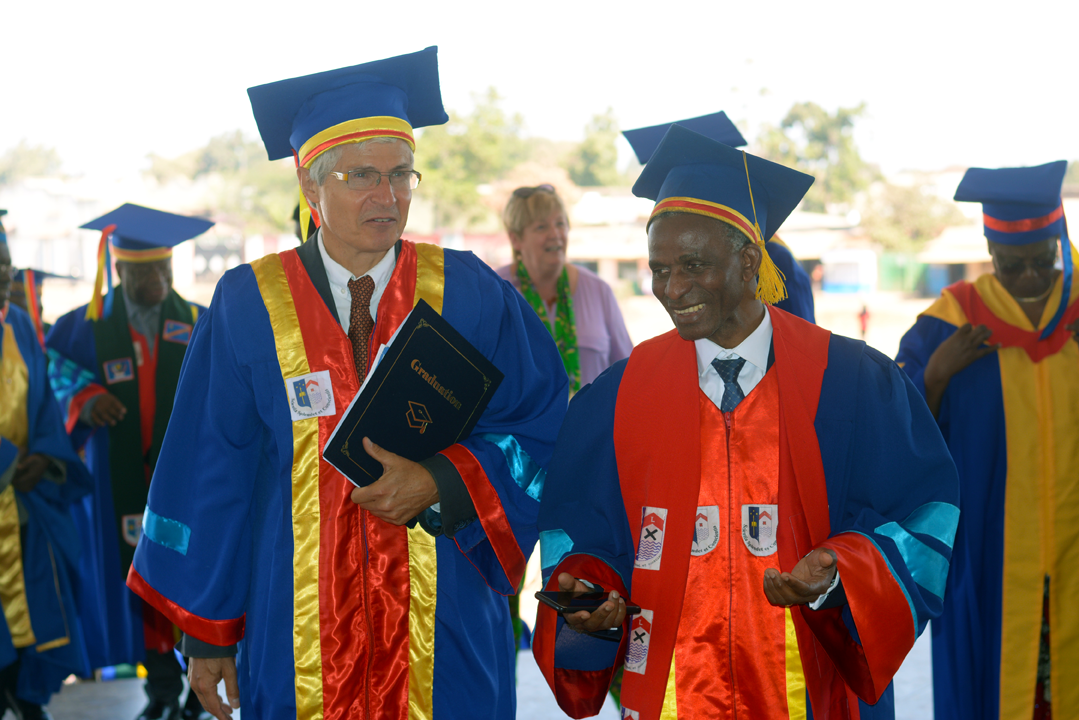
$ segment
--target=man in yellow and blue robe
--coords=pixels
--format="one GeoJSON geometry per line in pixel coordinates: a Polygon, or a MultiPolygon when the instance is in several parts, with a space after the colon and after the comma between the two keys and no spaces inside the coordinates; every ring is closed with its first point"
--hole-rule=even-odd
{"type": "Polygon", "coordinates": [[[295,155],[302,190],[301,227],[314,217],[319,231],[297,249],[269,256],[226,273],[194,334],[151,490],[144,529],[127,584],[181,626],[192,686],[218,718],[231,712],[215,697],[218,678],[224,678],[229,704],[257,718],[510,718],[515,713],[514,654],[507,597],[516,591],[537,538],[536,523],[543,473],[568,401],[568,380],[550,334],[519,293],[471,254],[400,239],[419,174],[413,168],[414,128],[447,122],[439,91],[435,48],[416,53],[253,88],[248,92],[270,159],[295,155]],[[377,482],[356,490],[321,454],[377,353],[422,298],[506,375],[470,436],[418,464],[369,445],[386,470],[377,482]],[[321,391],[296,396],[297,381],[321,391]]]}

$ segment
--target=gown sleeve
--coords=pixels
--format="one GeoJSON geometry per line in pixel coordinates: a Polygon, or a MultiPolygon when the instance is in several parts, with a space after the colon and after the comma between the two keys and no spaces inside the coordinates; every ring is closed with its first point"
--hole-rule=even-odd
{"type": "MultiPolygon", "coordinates": [[[[617,391],[626,363],[623,359],[575,395],[558,438],[544,490],[539,519],[539,527],[544,587],[548,590],[558,590],[558,575],[564,572],[602,587],[606,591],[616,590],[624,597],[629,597],[635,552],[619,482],[613,435],[617,391]]],[[[614,674],[625,653],[625,631],[619,643],[575,633],[555,610],[540,604],[532,643],[536,659],[561,708],[573,718],[591,717],[599,713],[614,674]]]]}
{"type": "Polygon", "coordinates": [[[467,490],[479,521],[446,531],[494,591],[507,596],[516,593],[524,576],[526,561],[537,541],[536,519],[551,451],[567,407],[568,381],[560,357],[548,331],[515,289],[469,255],[466,260],[447,261],[447,302],[473,316],[467,323],[444,310],[456,327],[472,328],[464,333],[506,376],[468,438],[439,454],[451,463],[467,490]],[[455,298],[450,293],[468,281],[458,279],[462,269],[452,263],[465,261],[476,264],[469,274],[474,280],[455,298]]]}
{"type": "MultiPolygon", "coordinates": [[[[849,378],[857,377],[853,422],[827,418],[828,409],[818,413],[817,429],[827,481],[832,535],[820,545],[837,552],[847,603],[844,607],[817,611],[802,608],[802,615],[846,681],[862,700],[872,704],[878,700],[928,621],[940,614],[959,513],[959,484],[955,466],[931,413],[910,379],[890,360],[868,347],[851,362],[830,352],[829,363],[833,381],[842,377],[850,394],[849,378]],[[835,441],[849,436],[849,444],[835,441]]],[[[826,378],[820,405],[831,396],[826,378]]]]}
{"type": "Polygon", "coordinates": [[[260,412],[252,365],[244,360],[244,349],[274,341],[251,267],[241,266],[222,277],[209,310],[199,314],[183,364],[172,414],[151,485],[143,528],[126,584],[173,621],[185,634],[216,646],[229,646],[243,638],[253,553],[252,506],[258,496],[264,499],[271,490],[256,483],[257,478],[275,477],[266,434],[268,424],[260,412]]]}

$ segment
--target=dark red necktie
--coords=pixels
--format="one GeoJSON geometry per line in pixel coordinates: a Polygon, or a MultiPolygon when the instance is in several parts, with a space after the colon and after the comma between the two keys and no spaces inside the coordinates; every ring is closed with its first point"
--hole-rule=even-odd
{"type": "Polygon", "coordinates": [[[368,355],[368,343],[374,324],[370,310],[370,305],[375,286],[373,279],[366,275],[360,278],[349,280],[348,285],[351,297],[350,319],[348,333],[353,349],[355,367],[361,383],[366,375],[368,355]]]}

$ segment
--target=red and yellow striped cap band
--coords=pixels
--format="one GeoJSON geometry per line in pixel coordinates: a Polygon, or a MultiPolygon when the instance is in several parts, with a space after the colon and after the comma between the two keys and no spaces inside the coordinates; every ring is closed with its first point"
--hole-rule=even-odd
{"type": "Polygon", "coordinates": [[[702,215],[719,220],[735,227],[759,245],[763,245],[763,241],[754,224],[738,211],[730,207],[700,199],[684,197],[669,197],[657,203],[649,218],[649,225],[658,215],[668,212],[682,212],[702,215]]]}
{"type": "Polygon", "coordinates": [[[299,166],[306,167],[324,152],[338,145],[350,143],[357,143],[379,137],[397,138],[403,140],[415,151],[415,143],[412,128],[408,122],[400,118],[389,116],[380,116],[350,120],[336,125],[318,133],[302,145],[297,154],[299,166]]]}
{"type": "Polygon", "coordinates": [[[143,250],[137,250],[123,249],[112,243],[113,254],[116,260],[133,263],[147,263],[171,258],[173,255],[173,248],[169,247],[164,247],[150,248],[143,250]]]}
{"type": "Polygon", "coordinates": [[[1056,210],[1042,217],[1011,221],[1000,220],[983,212],[983,223],[986,228],[1000,232],[1017,233],[1035,231],[1047,227],[1061,218],[1064,214],[1062,204],[1056,210]]]}

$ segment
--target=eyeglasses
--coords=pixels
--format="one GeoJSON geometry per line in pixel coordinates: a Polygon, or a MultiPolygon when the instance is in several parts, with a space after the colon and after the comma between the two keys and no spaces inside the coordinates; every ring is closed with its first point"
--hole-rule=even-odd
{"type": "Polygon", "coordinates": [[[388,176],[391,188],[397,190],[411,190],[417,187],[422,178],[422,174],[414,170],[396,170],[385,173],[381,173],[375,170],[355,170],[346,172],[331,171],[330,174],[345,182],[351,190],[362,190],[371,189],[380,185],[383,176],[388,176]]]}
{"type": "Polygon", "coordinates": [[[521,187],[514,190],[513,195],[518,198],[525,199],[540,191],[554,194],[555,190],[554,186],[550,184],[542,184],[534,187],[521,187]]]}

